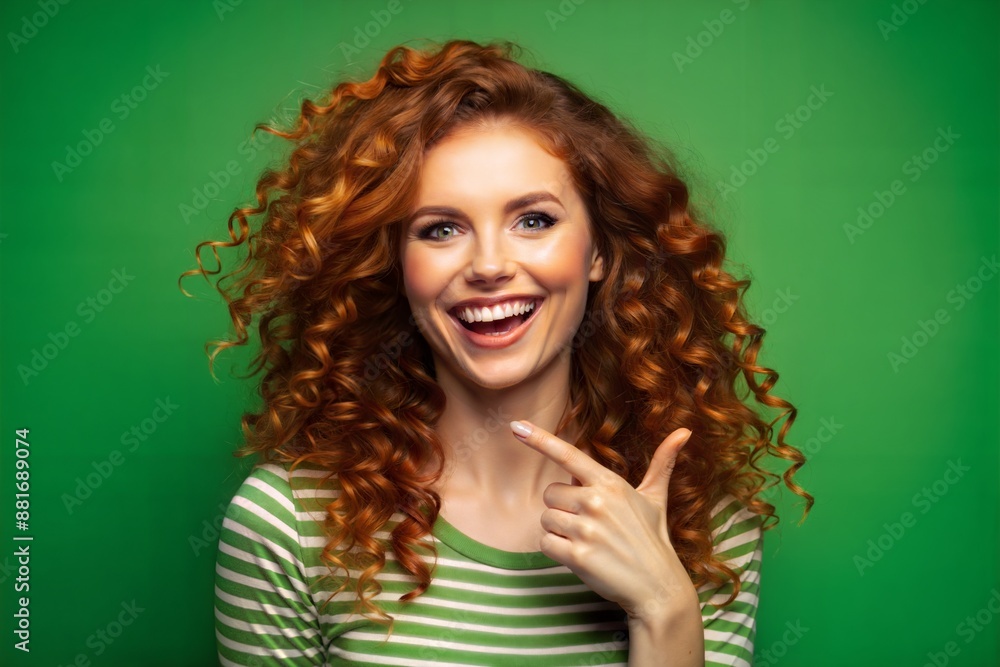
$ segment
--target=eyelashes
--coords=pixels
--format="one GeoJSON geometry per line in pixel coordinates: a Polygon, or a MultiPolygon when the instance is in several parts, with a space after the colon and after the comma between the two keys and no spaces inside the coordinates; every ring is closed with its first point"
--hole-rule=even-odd
{"type": "MultiPolygon", "coordinates": [[[[420,239],[442,241],[457,235],[453,232],[445,236],[435,235],[432,233],[436,230],[450,228],[458,228],[457,224],[448,220],[434,220],[421,227],[416,233],[416,237],[420,239]]],[[[530,231],[539,231],[552,227],[558,220],[550,215],[540,212],[529,212],[518,219],[518,224],[528,221],[540,221],[545,226],[537,227],[524,227],[530,231]]]]}

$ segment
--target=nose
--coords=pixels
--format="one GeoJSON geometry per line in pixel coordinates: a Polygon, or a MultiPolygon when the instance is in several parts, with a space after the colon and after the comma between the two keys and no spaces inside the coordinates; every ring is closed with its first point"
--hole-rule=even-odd
{"type": "Polygon", "coordinates": [[[491,284],[503,282],[513,276],[515,269],[506,241],[502,234],[498,235],[479,235],[471,246],[472,255],[465,271],[466,278],[470,283],[491,284]]]}

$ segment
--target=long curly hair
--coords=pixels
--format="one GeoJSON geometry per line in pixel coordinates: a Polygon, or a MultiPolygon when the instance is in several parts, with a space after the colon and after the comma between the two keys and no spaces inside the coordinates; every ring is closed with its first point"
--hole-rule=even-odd
{"type": "Polygon", "coordinates": [[[668,530],[673,547],[695,584],[733,582],[732,603],[741,588],[737,574],[712,554],[710,511],[727,493],[735,496],[770,529],[779,521],[763,493],[780,483],[780,476],[758,465],[769,455],[792,462],[781,477],[792,492],[806,499],[803,521],[815,499],[792,480],[806,458],[784,439],[797,414],[791,403],[769,394],[779,374],[755,362],[766,330],[750,322],[742,298],[751,281],[736,279],[723,269],[726,238],[697,215],[673,153],[561,77],[517,63],[521,48],[508,41],[452,40],[423,50],[400,45],[387,52],[370,80],[340,82],[320,101],[303,100],[295,126],[285,130],[262,123],[254,127],[292,142],[290,156],[280,169],[266,168],[256,184],[256,206],[236,208],[229,218],[229,241],[203,241],[194,250],[199,267],[180,276],[220,274],[219,248],[247,247],[244,262],[214,284],[227,302],[236,338],[211,341],[210,370],[221,350],[247,344],[255,316],[261,345],[249,375],[265,371],[259,387],[264,407],[241,417],[246,443],[234,454],[299,465],[309,459],[335,475],[341,493],[325,506],[324,528],[330,539],[321,556],[332,572],[345,571],[331,597],[351,584],[351,564],[364,563],[356,582],[358,608],[391,625],[393,620],[373,603],[388,547],[419,584],[399,599],[409,601],[428,589],[432,573],[418,553],[440,510],[440,496],[429,487],[442,473],[420,476],[428,461],[445,461],[435,427],[447,400],[434,378],[433,360],[403,294],[399,261],[400,231],[411,210],[425,150],[457,128],[500,121],[532,130],[548,151],[564,161],[587,208],[596,245],[605,260],[605,277],[590,286],[585,317],[566,353],[571,354],[571,403],[556,431],[578,424],[577,445],[588,442],[595,460],[637,486],[658,444],[672,431],[685,426],[694,433],[679,454],[670,483],[668,530]],[[784,411],[769,423],[741,401],[738,377],[761,404],[784,411]],[[403,516],[385,541],[373,536],[398,511],[403,516]],[[200,253],[211,246],[219,268],[206,271],[200,253]],[[259,228],[251,232],[248,216],[263,215],[259,228]],[[787,415],[773,445],[773,426],[787,415]]]}

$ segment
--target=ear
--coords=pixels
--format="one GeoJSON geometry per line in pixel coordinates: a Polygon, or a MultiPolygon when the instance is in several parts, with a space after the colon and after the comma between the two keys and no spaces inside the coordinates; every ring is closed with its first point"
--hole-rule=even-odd
{"type": "Polygon", "coordinates": [[[597,281],[603,279],[604,275],[604,259],[599,253],[599,252],[595,243],[591,261],[591,268],[588,277],[591,282],[597,281]]]}

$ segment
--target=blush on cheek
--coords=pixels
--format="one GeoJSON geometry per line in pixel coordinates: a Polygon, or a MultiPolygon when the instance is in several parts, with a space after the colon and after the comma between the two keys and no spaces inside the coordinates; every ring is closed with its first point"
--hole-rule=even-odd
{"type": "Polygon", "coordinates": [[[589,257],[586,240],[575,236],[567,236],[544,248],[537,248],[529,249],[523,261],[526,265],[534,267],[544,267],[545,278],[555,284],[571,284],[579,281],[581,274],[585,276],[589,273],[589,257]]]}
{"type": "Polygon", "coordinates": [[[435,281],[434,263],[426,261],[419,252],[404,253],[401,269],[405,296],[411,304],[413,310],[424,307],[433,299],[435,281]]]}

